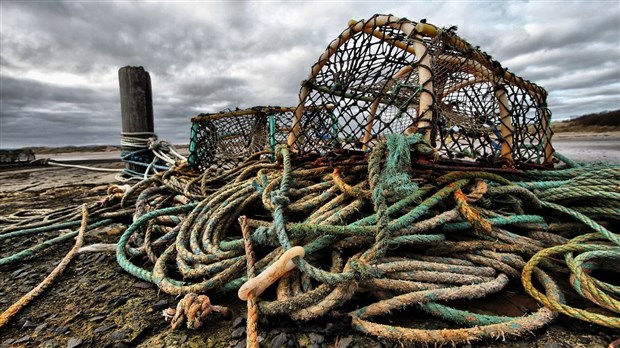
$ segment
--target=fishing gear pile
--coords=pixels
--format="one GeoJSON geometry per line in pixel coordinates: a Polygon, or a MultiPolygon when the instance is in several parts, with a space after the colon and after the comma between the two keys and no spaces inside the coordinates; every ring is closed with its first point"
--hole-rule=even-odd
{"type": "MultiPolygon", "coordinates": [[[[367,20],[354,22],[329,45],[302,84],[298,107],[257,107],[196,116],[192,125],[189,160],[158,173],[117,194],[114,207],[120,212],[132,211],[133,221],[117,242],[116,258],[122,269],[173,296],[184,296],[177,307],[163,312],[175,328],[200,328],[205,321],[228,315],[228,309],[211,303],[210,294],[229,293],[248,301],[248,346],[258,346],[258,316],[287,316],[299,322],[327,316],[346,318],[357,331],[388,340],[437,344],[517,337],[547,325],[560,314],[611,328],[620,328],[620,285],[598,275],[619,272],[612,266],[620,257],[620,236],[615,228],[620,220],[620,166],[607,164],[580,165],[552,151],[550,116],[544,89],[509,72],[483,52],[457,36],[454,28],[441,28],[388,15],[376,15],[367,20]],[[514,291],[530,294],[541,306],[514,318],[485,310],[476,300],[514,291]],[[436,329],[396,320],[420,312],[447,327],[436,329]]],[[[75,211],[71,226],[80,224],[75,211]]],[[[104,223],[104,213],[92,224],[104,223]]]]}

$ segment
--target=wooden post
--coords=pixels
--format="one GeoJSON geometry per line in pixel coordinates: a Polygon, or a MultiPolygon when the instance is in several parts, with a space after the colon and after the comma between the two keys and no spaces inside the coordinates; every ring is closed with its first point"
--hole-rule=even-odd
{"type": "MultiPolygon", "coordinates": [[[[149,73],[142,67],[135,67],[127,66],[119,69],[120,100],[121,104],[122,130],[122,138],[126,137],[144,139],[144,147],[146,147],[146,140],[154,135],[154,125],[152,99],[151,82],[149,73]]],[[[132,146],[128,146],[126,141],[121,140],[121,150],[124,152],[135,152],[140,147],[132,146]]],[[[145,171],[146,167],[127,163],[125,168],[142,173],[145,171]]],[[[152,153],[145,153],[142,157],[147,161],[152,160],[152,153]]]]}

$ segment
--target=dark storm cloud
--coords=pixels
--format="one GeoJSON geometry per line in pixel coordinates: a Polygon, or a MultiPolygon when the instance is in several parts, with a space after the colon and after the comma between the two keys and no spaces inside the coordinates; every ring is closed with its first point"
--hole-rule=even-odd
{"type": "MultiPolygon", "coordinates": [[[[297,45],[304,47],[309,41],[299,39],[301,33],[294,30],[272,31],[277,22],[253,20],[247,4],[239,2],[213,4],[203,16],[184,11],[176,11],[174,5],[159,6],[149,3],[43,3],[14,2],[3,4],[3,21],[14,25],[3,25],[1,64],[11,75],[2,75],[2,147],[25,138],[11,135],[27,130],[9,120],[16,119],[31,121],[45,118],[50,128],[55,120],[64,120],[69,124],[90,110],[109,110],[99,115],[109,126],[103,129],[99,126],[80,130],[84,132],[105,131],[112,143],[117,136],[118,108],[118,94],[115,70],[124,65],[143,65],[150,71],[153,84],[157,133],[182,135],[171,140],[183,143],[187,138],[186,132],[175,130],[184,128],[190,117],[202,112],[215,112],[221,109],[252,105],[260,99],[242,78],[229,76],[232,70],[257,61],[264,51],[275,55],[297,45]],[[88,81],[101,84],[104,79],[109,92],[103,93],[94,89],[69,88],[20,77],[34,71],[64,72],[81,76],[88,81]]],[[[248,78],[257,78],[266,73],[259,63],[247,72],[248,78]]],[[[24,133],[41,139],[35,127],[24,133]]],[[[74,141],[59,130],[60,141],[74,141]]],[[[294,102],[298,86],[286,97],[294,102]]],[[[286,68],[286,63],[279,64],[286,68]]]]}
{"type": "Polygon", "coordinates": [[[0,147],[49,143],[54,145],[71,144],[118,143],[120,121],[117,70],[126,65],[143,66],[151,73],[156,131],[161,137],[179,143],[187,143],[191,117],[200,113],[265,104],[296,106],[300,84],[329,42],[345,29],[347,20],[366,18],[375,13],[391,13],[417,20],[424,18],[440,26],[459,25],[459,34],[492,55],[512,71],[547,88],[550,92],[549,103],[556,115],[574,115],[583,110],[587,113],[620,106],[620,68],[617,63],[620,56],[620,7],[614,3],[591,3],[487,2],[477,8],[469,2],[421,3],[323,3],[191,2],[38,2],[2,1],[0,66],[1,70],[0,147]]]}
{"type": "Polygon", "coordinates": [[[22,79],[6,76],[1,76],[2,80],[0,87],[0,96],[3,106],[25,107],[49,107],[54,103],[66,103],[81,107],[95,106],[99,103],[105,103],[109,104],[117,102],[118,96],[112,97],[110,91],[104,92],[99,90],[76,87],[63,86],[53,85],[30,79],[22,79]]]}
{"type": "Polygon", "coordinates": [[[1,142],[3,147],[12,147],[21,146],[25,143],[29,145],[52,145],[89,144],[107,143],[107,139],[116,136],[119,131],[119,123],[109,121],[118,117],[119,112],[118,91],[63,86],[48,84],[28,79],[19,79],[0,75],[1,81],[0,88],[1,116],[0,120],[1,142]]]}

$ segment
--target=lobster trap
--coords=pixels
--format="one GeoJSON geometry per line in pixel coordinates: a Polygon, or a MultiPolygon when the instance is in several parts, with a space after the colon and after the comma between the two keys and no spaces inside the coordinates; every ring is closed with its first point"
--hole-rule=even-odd
{"type": "Polygon", "coordinates": [[[490,166],[551,166],[552,160],[550,113],[546,106],[547,93],[544,89],[509,72],[487,55],[457,36],[453,29],[442,29],[426,23],[418,23],[388,15],[376,15],[367,20],[351,21],[348,28],[332,41],[313,67],[307,80],[302,82],[300,101],[295,113],[288,145],[299,152],[319,152],[331,149],[369,150],[387,135],[397,133],[421,133],[436,151],[440,159],[453,160],[460,159],[474,161],[490,166]],[[320,105],[333,105],[331,109],[321,109],[320,105]]]}
{"type": "Polygon", "coordinates": [[[263,151],[273,151],[277,144],[285,143],[290,130],[290,126],[295,108],[270,106],[264,107],[259,106],[242,110],[228,110],[217,113],[207,114],[201,114],[192,118],[192,123],[189,148],[190,154],[188,161],[193,168],[203,172],[210,168],[229,168],[241,162],[252,154],[263,151]]]}

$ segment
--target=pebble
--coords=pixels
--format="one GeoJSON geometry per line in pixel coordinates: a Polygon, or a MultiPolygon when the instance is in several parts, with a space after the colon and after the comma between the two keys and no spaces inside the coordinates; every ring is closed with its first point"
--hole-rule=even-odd
{"type": "Polygon", "coordinates": [[[115,341],[120,341],[126,338],[127,336],[127,335],[124,331],[118,330],[116,330],[110,334],[109,339],[115,341]]]}
{"type": "Polygon", "coordinates": [[[93,292],[98,292],[103,290],[107,288],[108,288],[108,284],[104,283],[98,286],[94,289],[93,288],[93,292]]]}
{"type": "Polygon", "coordinates": [[[27,274],[29,273],[26,271],[28,267],[23,267],[11,273],[11,278],[15,279],[19,279],[18,278],[23,271],[24,273],[27,274]]]}
{"type": "Polygon", "coordinates": [[[287,333],[282,332],[276,336],[270,341],[269,348],[278,348],[285,347],[287,346],[288,338],[286,334],[287,333]]]}
{"type": "Polygon", "coordinates": [[[577,340],[581,343],[585,345],[587,347],[592,345],[592,338],[587,336],[577,336],[577,340]]]}
{"type": "Polygon", "coordinates": [[[22,269],[19,270],[13,273],[12,276],[13,279],[19,279],[24,277],[28,275],[30,272],[26,270],[22,269]]]}
{"type": "Polygon", "coordinates": [[[36,336],[48,327],[48,324],[46,323],[45,323],[38,325],[34,330],[33,332],[36,336]]]}
{"type": "Polygon", "coordinates": [[[116,327],[117,325],[114,323],[110,323],[112,324],[106,324],[98,327],[92,332],[97,333],[101,333],[109,330],[116,327]]]}
{"type": "Polygon", "coordinates": [[[166,300],[161,300],[152,305],[152,309],[158,311],[158,310],[162,310],[168,307],[168,301],[166,300]]]}
{"type": "Polygon", "coordinates": [[[181,337],[178,342],[178,344],[182,344],[186,342],[188,340],[188,336],[189,335],[185,334],[182,336],[181,337]]]}
{"type": "Polygon", "coordinates": [[[67,348],[74,348],[79,347],[82,343],[83,342],[81,338],[71,337],[70,337],[67,342],[67,348]]]}
{"type": "Polygon", "coordinates": [[[115,300],[113,300],[113,306],[116,308],[121,306],[125,304],[128,300],[128,298],[123,296],[115,300]]]}
{"type": "Polygon", "coordinates": [[[236,345],[233,346],[233,348],[243,348],[247,346],[247,341],[244,337],[244,339],[237,342],[236,345]]]}
{"type": "Polygon", "coordinates": [[[237,339],[241,337],[242,337],[245,332],[246,328],[245,326],[242,326],[232,331],[231,336],[233,339],[237,339]]]}
{"type": "Polygon", "coordinates": [[[54,332],[56,335],[60,335],[65,334],[70,332],[69,328],[66,326],[60,326],[54,330],[54,332]]]}
{"type": "Polygon", "coordinates": [[[350,346],[353,340],[353,337],[351,336],[347,336],[345,337],[340,339],[338,348],[346,348],[350,346]]]}
{"type": "Polygon", "coordinates": [[[552,339],[549,339],[545,344],[543,347],[544,348],[563,348],[564,346],[558,342],[552,339]]]}
{"type": "Polygon", "coordinates": [[[239,326],[244,322],[245,318],[241,316],[239,316],[233,321],[232,326],[234,328],[238,327],[239,326]]]}
{"type": "Polygon", "coordinates": [[[43,347],[46,348],[54,348],[59,347],[59,345],[54,339],[50,339],[44,342],[43,343],[43,347]]]}
{"type": "Polygon", "coordinates": [[[137,282],[132,285],[136,288],[143,289],[153,288],[151,283],[143,282],[137,282]]]}
{"type": "Polygon", "coordinates": [[[101,295],[97,294],[99,295],[96,295],[93,299],[94,302],[99,303],[103,302],[104,300],[104,299],[101,295]]]}
{"type": "Polygon", "coordinates": [[[30,321],[28,320],[27,319],[21,327],[21,330],[32,328],[37,326],[36,325],[30,321]]]}
{"type": "Polygon", "coordinates": [[[18,339],[13,342],[14,344],[25,343],[30,341],[30,336],[28,335],[26,335],[18,339]]]}
{"type": "Polygon", "coordinates": [[[322,335],[312,332],[308,334],[308,336],[310,340],[313,345],[318,345],[320,346],[325,341],[325,337],[322,335]]]}
{"type": "Polygon", "coordinates": [[[89,319],[90,322],[99,322],[103,320],[108,316],[105,315],[98,315],[100,316],[96,316],[89,319]]]}
{"type": "Polygon", "coordinates": [[[45,317],[49,315],[49,313],[48,312],[44,312],[35,317],[36,319],[40,319],[45,317]]]}

